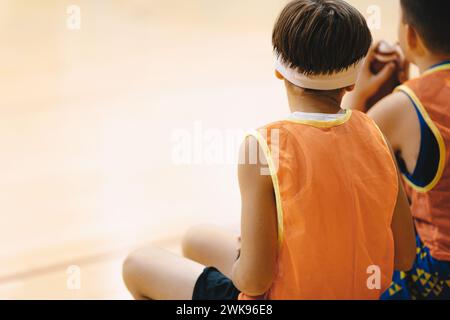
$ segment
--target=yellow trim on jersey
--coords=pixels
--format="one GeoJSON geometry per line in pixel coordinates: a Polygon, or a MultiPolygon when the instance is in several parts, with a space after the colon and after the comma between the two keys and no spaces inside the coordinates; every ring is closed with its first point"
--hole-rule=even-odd
{"type": "Polygon", "coordinates": [[[423,73],[423,75],[427,75],[432,74],[436,72],[448,70],[450,70],[450,63],[444,63],[446,64],[439,65],[428,70],[423,73]]]}
{"type": "Polygon", "coordinates": [[[439,149],[439,157],[440,157],[438,169],[435,177],[431,183],[424,187],[417,186],[413,182],[409,180],[407,176],[403,174],[404,177],[407,183],[415,190],[422,193],[426,193],[434,188],[440,180],[443,174],[445,166],[446,152],[446,148],[444,140],[439,130],[430,117],[428,113],[418,97],[409,87],[403,85],[396,88],[396,91],[400,91],[404,93],[414,102],[425,121],[433,133],[438,143],[439,149]]]}
{"type": "Polygon", "coordinates": [[[294,123],[308,125],[319,128],[329,128],[341,125],[345,123],[350,119],[352,114],[352,110],[345,110],[345,116],[339,119],[330,121],[310,120],[303,120],[287,119],[288,122],[292,122],[294,123]]]}
{"type": "Polygon", "coordinates": [[[395,156],[393,153],[392,147],[391,146],[386,137],[380,128],[376,123],[376,122],[372,120],[373,125],[374,125],[381,137],[387,150],[391,156],[393,166],[395,167],[396,172],[398,172],[397,170],[397,166],[395,158],[395,156]]]}
{"type": "MultiPolygon", "coordinates": [[[[376,123],[376,122],[372,120],[373,125],[374,125],[381,137],[390,156],[391,161],[396,173],[397,177],[399,177],[399,173],[400,171],[396,162],[395,155],[391,146],[386,137],[380,128],[376,123]]],[[[399,178],[397,178],[397,195],[398,193],[399,187],[400,187],[398,183],[399,182],[399,178]]]]}
{"type": "Polygon", "coordinates": [[[282,201],[280,191],[278,178],[277,171],[278,171],[274,164],[271,151],[265,139],[258,130],[247,134],[247,137],[252,136],[257,139],[260,146],[263,151],[266,158],[272,180],[274,190],[275,194],[277,214],[278,232],[278,247],[280,250],[282,243],[284,234],[283,213],[282,201]]]}

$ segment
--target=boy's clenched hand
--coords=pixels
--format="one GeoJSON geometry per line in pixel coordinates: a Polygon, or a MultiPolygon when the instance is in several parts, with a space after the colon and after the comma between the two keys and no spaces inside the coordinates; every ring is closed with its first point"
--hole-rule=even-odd
{"type": "MultiPolygon", "coordinates": [[[[391,78],[398,67],[395,60],[386,64],[377,74],[374,74],[371,67],[376,58],[377,50],[381,42],[377,42],[370,49],[363,66],[353,91],[348,94],[347,101],[351,108],[366,112],[368,111],[366,105],[368,100],[375,95],[386,82],[391,78]]],[[[396,59],[400,58],[401,62],[399,80],[402,82],[406,81],[409,73],[409,63],[406,62],[399,47],[395,56],[396,59]]]]}

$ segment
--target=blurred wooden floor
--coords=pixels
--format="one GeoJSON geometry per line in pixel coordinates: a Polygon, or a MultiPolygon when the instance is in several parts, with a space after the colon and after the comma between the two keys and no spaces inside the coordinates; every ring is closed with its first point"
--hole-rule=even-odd
{"type": "MultiPolygon", "coordinates": [[[[33,267],[29,265],[26,270],[0,278],[0,299],[33,299],[56,300],[79,299],[96,300],[100,299],[123,300],[128,300],[132,298],[126,289],[121,277],[123,261],[127,255],[136,246],[126,246],[112,250],[106,248],[101,251],[101,245],[94,243],[84,244],[80,242],[78,247],[68,247],[52,252],[57,259],[53,263],[46,265],[40,264],[33,267]],[[83,254],[87,246],[95,246],[100,249],[97,253],[83,254]],[[65,255],[66,250],[73,250],[77,255],[65,255]],[[74,273],[73,267],[80,271],[74,273]],[[76,285],[71,281],[76,278],[76,285]]],[[[155,241],[150,244],[165,249],[180,255],[179,238],[155,241]]],[[[28,255],[24,262],[34,259],[39,260],[37,256],[28,255]]],[[[139,245],[145,245],[144,241],[139,245]]]]}
{"type": "MultiPolygon", "coordinates": [[[[176,250],[178,238],[189,225],[197,223],[238,224],[240,203],[234,165],[208,165],[177,166],[173,164],[171,135],[178,129],[193,131],[194,124],[200,121],[203,128],[246,130],[285,116],[288,111],[282,87],[273,76],[273,60],[271,50],[271,30],[275,18],[286,0],[236,0],[222,1],[200,0],[176,1],[150,0],[79,0],[75,1],[45,0],[0,0],[0,217],[0,299],[44,299],[57,298],[116,299],[129,297],[121,282],[120,265],[125,253],[137,245],[171,239],[163,245],[176,250]],[[72,291],[66,288],[66,267],[79,263],[82,271],[82,290],[72,291]],[[66,28],[67,5],[78,4],[81,10],[81,31],[72,31],[66,28]]],[[[352,0],[365,14],[369,5],[378,4],[383,10],[381,30],[374,30],[375,35],[394,40],[396,33],[396,9],[390,0],[352,0]]]]}

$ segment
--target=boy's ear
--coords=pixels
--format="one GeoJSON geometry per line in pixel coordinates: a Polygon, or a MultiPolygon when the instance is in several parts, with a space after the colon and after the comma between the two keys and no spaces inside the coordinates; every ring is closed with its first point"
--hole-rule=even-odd
{"type": "Polygon", "coordinates": [[[417,32],[416,31],[411,25],[407,24],[406,27],[406,35],[408,46],[412,49],[416,49],[418,44],[417,32]]]}
{"type": "Polygon", "coordinates": [[[421,55],[425,54],[427,49],[422,40],[417,32],[414,27],[408,24],[407,26],[406,24],[406,33],[407,41],[409,48],[418,54],[421,55]]]}
{"type": "Polygon", "coordinates": [[[422,55],[423,54],[425,53],[426,48],[422,40],[417,32],[414,27],[408,24],[406,26],[406,33],[407,43],[409,47],[410,48],[414,51],[422,55]]]}
{"type": "Polygon", "coordinates": [[[355,86],[356,85],[353,85],[349,86],[343,89],[345,89],[345,92],[350,92],[354,90],[355,86]]]}
{"type": "Polygon", "coordinates": [[[280,80],[285,80],[284,76],[277,70],[275,70],[275,74],[276,78],[278,78],[280,80]]]}

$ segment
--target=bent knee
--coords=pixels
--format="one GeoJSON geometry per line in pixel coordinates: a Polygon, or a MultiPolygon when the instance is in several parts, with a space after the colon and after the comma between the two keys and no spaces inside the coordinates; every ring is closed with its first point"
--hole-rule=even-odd
{"type": "Polygon", "coordinates": [[[148,272],[145,271],[151,267],[147,262],[157,258],[155,249],[151,248],[142,248],[131,253],[126,257],[122,265],[122,277],[126,287],[133,297],[138,300],[144,299],[148,299],[144,294],[141,289],[141,284],[143,275],[148,276],[148,272]]]}
{"type": "Polygon", "coordinates": [[[188,258],[194,258],[198,249],[205,237],[204,238],[205,233],[209,230],[209,226],[199,225],[201,226],[196,226],[189,228],[187,232],[183,236],[181,245],[182,249],[183,256],[188,258]]]}
{"type": "Polygon", "coordinates": [[[134,286],[134,280],[138,271],[138,265],[139,265],[136,253],[135,251],[127,256],[122,265],[122,276],[125,284],[127,288],[131,291],[135,289],[134,286]]]}

